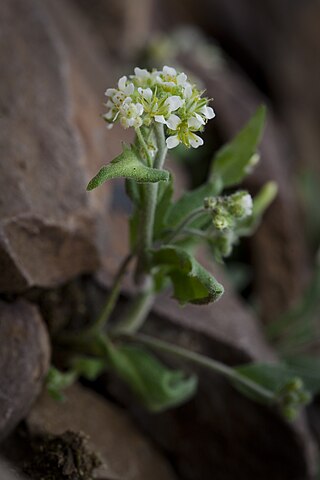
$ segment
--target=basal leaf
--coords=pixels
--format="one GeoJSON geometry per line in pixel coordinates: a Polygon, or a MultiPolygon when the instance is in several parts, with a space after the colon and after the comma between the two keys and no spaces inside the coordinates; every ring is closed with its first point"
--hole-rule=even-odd
{"type": "Polygon", "coordinates": [[[195,375],[187,376],[184,372],[177,370],[171,370],[166,367],[155,357],[140,347],[126,345],[120,346],[115,346],[110,342],[108,342],[108,354],[110,363],[121,379],[126,382],[144,405],[150,410],[154,412],[160,412],[172,407],[182,404],[191,398],[195,392],[197,387],[197,379],[195,375]]]}
{"type": "Polygon", "coordinates": [[[220,149],[214,156],[209,180],[213,181],[220,193],[224,188],[239,184],[250,171],[250,168],[259,143],[261,138],[265,121],[266,110],[264,106],[261,106],[247,124],[236,136],[236,137],[220,149]]]}
{"type": "Polygon", "coordinates": [[[195,258],[178,246],[167,245],[155,250],[151,250],[152,262],[154,266],[162,267],[166,268],[167,273],[173,285],[174,291],[174,297],[182,304],[190,303],[197,304],[207,304],[218,300],[223,293],[223,286],[203,267],[199,264],[195,258]]]}
{"type": "Polygon", "coordinates": [[[160,170],[148,167],[142,163],[132,148],[125,146],[123,152],[108,165],[102,167],[98,173],[89,183],[87,187],[88,191],[95,189],[107,180],[122,177],[131,179],[143,183],[154,183],[162,181],[169,181],[169,172],[165,170],[160,170]]]}

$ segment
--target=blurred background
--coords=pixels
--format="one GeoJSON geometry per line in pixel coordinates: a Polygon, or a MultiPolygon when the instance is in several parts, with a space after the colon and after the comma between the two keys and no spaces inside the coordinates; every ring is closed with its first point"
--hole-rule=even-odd
{"type": "MultiPolygon", "coordinates": [[[[2,76],[0,102],[0,293],[1,299],[0,342],[14,334],[8,328],[9,309],[19,306],[11,318],[24,317],[23,328],[34,316],[23,302],[33,302],[49,332],[61,326],[61,313],[68,315],[81,296],[88,295],[91,283],[107,289],[112,274],[126,250],[126,217],[129,210],[121,181],[88,195],[84,186],[101,165],[110,161],[121,151],[121,141],[132,138],[118,126],[109,132],[102,119],[105,88],[114,86],[120,76],[132,73],[135,66],[146,68],[174,66],[199,81],[217,114],[204,133],[205,147],[192,151],[179,148],[172,153],[172,168],[180,194],[186,188],[199,186],[206,178],[214,152],[241,129],[261,104],[267,105],[267,123],[260,149],[261,160],[244,185],[254,195],[269,179],[278,183],[278,194],[253,238],[245,239],[219,271],[227,284],[225,299],[199,315],[192,308],[176,312],[167,300],[156,308],[156,314],[181,342],[197,347],[231,365],[253,361],[268,361],[290,356],[303,361],[301,365],[320,387],[320,157],[320,3],[316,0],[269,0],[263,3],[252,0],[19,0],[0,0],[0,59],[2,76]]],[[[178,478],[189,480],[269,479],[296,480],[318,478],[318,447],[320,440],[320,399],[316,399],[296,423],[290,426],[276,415],[240,396],[219,379],[202,378],[201,399],[175,412],[154,418],[127,403],[110,380],[104,380],[108,387],[96,386],[111,402],[126,407],[134,421],[170,464],[174,477],[159,473],[159,479],[178,478]]],[[[0,352],[0,384],[6,386],[6,396],[0,398],[0,437],[6,437],[25,418],[41,388],[42,374],[35,380],[25,366],[31,361],[45,372],[50,347],[28,331],[32,348],[22,347],[26,360],[19,363],[0,352]]],[[[3,449],[4,455],[15,460],[16,436],[3,449]]],[[[145,479],[142,473],[138,476],[117,472],[118,478],[145,479]]],[[[113,441],[117,444],[125,438],[118,432],[113,441]]]]}

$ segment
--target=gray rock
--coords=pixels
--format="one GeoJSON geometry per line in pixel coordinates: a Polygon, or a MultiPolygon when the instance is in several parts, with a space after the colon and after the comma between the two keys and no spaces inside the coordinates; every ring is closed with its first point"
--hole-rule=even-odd
{"type": "Polygon", "coordinates": [[[0,302],[0,430],[0,439],[4,438],[25,416],[41,390],[42,384],[49,365],[50,350],[49,341],[46,329],[36,307],[24,301],[17,301],[11,304],[0,302]]]}

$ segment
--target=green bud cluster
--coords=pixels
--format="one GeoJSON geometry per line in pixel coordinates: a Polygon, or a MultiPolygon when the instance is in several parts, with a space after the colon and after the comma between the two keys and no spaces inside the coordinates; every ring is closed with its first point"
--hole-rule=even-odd
{"type": "Polygon", "coordinates": [[[305,390],[303,382],[300,378],[293,378],[282,387],[278,394],[278,400],[282,414],[289,420],[294,420],[297,416],[301,407],[309,403],[311,399],[311,396],[309,392],[305,390]]]}
{"type": "Polygon", "coordinates": [[[249,193],[245,191],[239,191],[229,196],[217,197],[207,197],[204,201],[204,208],[210,212],[214,226],[217,230],[222,231],[234,227],[237,222],[237,220],[242,219],[252,214],[252,199],[249,193]]]}

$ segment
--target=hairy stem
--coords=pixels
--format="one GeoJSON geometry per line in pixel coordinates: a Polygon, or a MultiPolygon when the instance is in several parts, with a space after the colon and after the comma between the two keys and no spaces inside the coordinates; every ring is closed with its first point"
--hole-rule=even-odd
{"type": "Polygon", "coordinates": [[[149,313],[153,305],[155,296],[154,297],[152,285],[150,288],[151,289],[140,292],[129,306],[129,308],[123,320],[112,330],[112,334],[122,335],[123,334],[133,334],[139,330],[143,324],[149,313]]]}
{"type": "MultiPolygon", "coordinates": [[[[151,248],[153,241],[153,235],[154,221],[157,202],[158,188],[158,183],[148,183],[141,186],[142,194],[143,197],[142,202],[143,207],[140,212],[140,235],[138,251],[138,259],[135,277],[138,283],[142,284],[145,276],[150,274],[150,270],[148,250],[151,248]]],[[[158,123],[155,127],[155,133],[157,144],[157,153],[154,162],[154,167],[160,169],[163,167],[167,151],[165,140],[163,125],[158,123]]]]}
{"type": "Polygon", "coordinates": [[[149,167],[152,167],[152,159],[147,145],[140,128],[139,127],[135,129],[136,134],[140,144],[142,147],[145,153],[147,158],[147,162],[149,167]]]}
{"type": "Polygon", "coordinates": [[[116,275],[111,289],[107,298],[107,300],[100,314],[95,323],[91,326],[90,331],[99,331],[103,330],[108,322],[118,300],[121,291],[121,287],[123,279],[126,273],[128,267],[135,254],[131,253],[125,257],[120,266],[116,275]]]}
{"type": "Polygon", "coordinates": [[[129,335],[128,338],[141,343],[156,350],[166,352],[186,360],[220,374],[232,381],[236,382],[251,390],[253,392],[257,394],[266,401],[271,404],[277,402],[274,393],[237,372],[232,368],[217,361],[197,353],[144,334],[136,334],[134,335],[129,335]]]}

